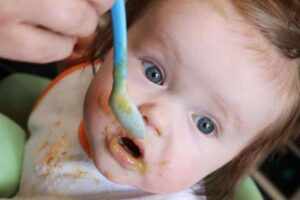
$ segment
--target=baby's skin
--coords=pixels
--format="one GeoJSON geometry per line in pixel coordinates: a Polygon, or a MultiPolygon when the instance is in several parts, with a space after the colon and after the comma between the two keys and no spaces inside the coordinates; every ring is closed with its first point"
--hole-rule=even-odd
{"type": "Polygon", "coordinates": [[[268,53],[256,50],[268,45],[263,37],[246,22],[241,23],[241,18],[227,2],[217,7],[209,1],[197,1],[189,0],[183,1],[166,0],[157,2],[133,25],[128,31],[128,94],[140,111],[144,119],[146,128],[146,135],[144,139],[132,138],[115,119],[108,105],[108,100],[111,90],[112,83],[113,53],[112,49],[107,53],[100,69],[89,87],[85,101],[84,118],[86,133],[89,142],[91,157],[99,171],[107,178],[116,183],[132,185],[150,192],[164,193],[179,191],[190,187],[231,160],[237,155],[265,128],[277,119],[284,105],[284,95],[279,95],[279,87],[270,80],[264,64],[270,65],[277,62],[267,63],[268,59],[278,59],[282,57],[273,49],[269,49],[268,53]]]}

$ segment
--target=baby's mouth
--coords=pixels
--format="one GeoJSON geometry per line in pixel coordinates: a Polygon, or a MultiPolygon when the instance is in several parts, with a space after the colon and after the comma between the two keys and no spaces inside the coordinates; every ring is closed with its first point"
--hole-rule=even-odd
{"type": "MultiPolygon", "coordinates": [[[[117,160],[119,164],[125,168],[137,171],[141,174],[144,174],[146,167],[143,157],[144,155],[144,150],[142,144],[141,144],[136,140],[132,138],[128,134],[123,131],[117,131],[115,132],[120,132],[122,133],[118,135],[111,133],[115,131],[112,131],[107,129],[109,128],[105,128],[104,132],[106,136],[107,140],[107,146],[109,150],[113,157],[117,160]]],[[[106,114],[114,119],[113,125],[114,123],[114,125],[119,124],[118,123],[113,116],[113,115],[108,105],[108,97],[106,96],[100,96],[98,101],[100,107],[104,112],[106,114]]]]}
{"type": "Polygon", "coordinates": [[[134,170],[139,172],[140,174],[144,174],[145,170],[145,164],[143,158],[143,149],[142,149],[140,144],[137,144],[137,142],[130,138],[126,136],[114,136],[109,140],[108,141],[108,146],[109,150],[113,157],[117,160],[120,165],[128,169],[134,170]]]}
{"type": "Polygon", "coordinates": [[[119,137],[119,143],[125,150],[126,151],[130,154],[135,158],[139,158],[142,157],[142,154],[138,146],[129,138],[125,137],[121,137],[120,139],[119,137]]]}

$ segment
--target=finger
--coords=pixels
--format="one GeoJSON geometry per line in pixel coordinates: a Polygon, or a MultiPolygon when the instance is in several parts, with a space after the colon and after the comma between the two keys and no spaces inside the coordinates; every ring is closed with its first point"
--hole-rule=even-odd
{"type": "Polygon", "coordinates": [[[69,61],[81,58],[86,54],[91,44],[91,43],[95,36],[95,34],[93,34],[87,37],[82,38],[78,38],[77,42],[74,47],[72,54],[65,60],[68,61],[69,61]]]}
{"type": "Polygon", "coordinates": [[[107,11],[113,6],[114,0],[88,0],[86,1],[90,2],[91,6],[92,4],[93,6],[97,11],[99,15],[101,15],[107,11]]]}
{"type": "Polygon", "coordinates": [[[95,31],[98,23],[99,17],[96,10],[90,3],[85,0],[29,0],[31,1],[22,7],[25,7],[21,10],[24,22],[35,25],[39,25],[49,29],[55,32],[58,32],[65,35],[70,35],[82,37],[86,36],[90,34],[95,31]]]}
{"type": "Polygon", "coordinates": [[[72,37],[56,34],[43,29],[23,24],[18,24],[5,29],[0,31],[0,56],[4,58],[21,61],[39,63],[46,63],[64,59],[70,55],[76,42],[76,38],[72,37]]]}

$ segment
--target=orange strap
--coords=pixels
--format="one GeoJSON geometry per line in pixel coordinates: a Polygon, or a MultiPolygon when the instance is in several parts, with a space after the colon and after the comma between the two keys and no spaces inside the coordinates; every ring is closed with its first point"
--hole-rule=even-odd
{"type": "Polygon", "coordinates": [[[87,140],[85,129],[84,122],[82,119],[79,126],[78,136],[79,142],[82,148],[89,157],[91,158],[90,145],[89,147],[88,138],[87,140]]]}

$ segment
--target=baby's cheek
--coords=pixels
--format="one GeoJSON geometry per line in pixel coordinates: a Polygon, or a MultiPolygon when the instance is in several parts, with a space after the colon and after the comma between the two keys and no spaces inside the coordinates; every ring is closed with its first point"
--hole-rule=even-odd
{"type": "Polygon", "coordinates": [[[170,164],[169,160],[161,160],[159,161],[155,163],[154,163],[156,170],[154,174],[156,176],[160,178],[163,178],[166,173],[164,173],[169,171],[168,167],[170,164]]]}
{"type": "Polygon", "coordinates": [[[177,173],[171,165],[172,165],[170,161],[166,160],[160,160],[160,161],[153,163],[149,167],[146,172],[145,176],[147,180],[146,182],[145,180],[145,188],[148,188],[149,191],[151,191],[159,193],[165,193],[181,191],[182,190],[188,188],[192,185],[192,183],[189,177],[182,176],[181,172],[177,173]]]}

